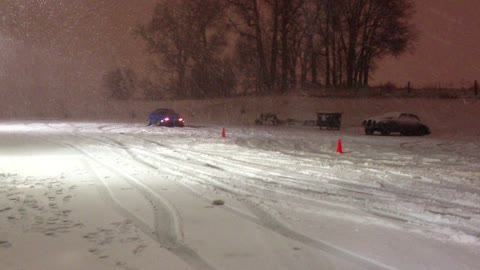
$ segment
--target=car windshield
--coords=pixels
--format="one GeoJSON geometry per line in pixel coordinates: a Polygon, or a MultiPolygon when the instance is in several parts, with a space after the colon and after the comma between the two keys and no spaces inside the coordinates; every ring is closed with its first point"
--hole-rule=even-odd
{"type": "Polygon", "coordinates": [[[170,109],[158,109],[156,110],[152,113],[159,114],[175,114],[174,110],[170,109]]]}
{"type": "Polygon", "coordinates": [[[398,112],[388,112],[384,114],[379,116],[379,117],[389,119],[395,119],[399,118],[399,114],[400,115],[398,112]]]}
{"type": "Polygon", "coordinates": [[[403,120],[411,120],[420,121],[419,117],[413,114],[409,114],[403,113],[405,114],[401,114],[399,118],[403,120]]]}

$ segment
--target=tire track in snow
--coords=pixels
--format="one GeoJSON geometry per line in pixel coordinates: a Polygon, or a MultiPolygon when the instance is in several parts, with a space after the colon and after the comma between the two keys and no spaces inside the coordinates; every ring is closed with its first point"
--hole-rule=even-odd
{"type": "MultiPolygon", "coordinates": [[[[306,175],[289,169],[285,160],[285,165],[280,168],[270,165],[262,164],[260,165],[252,162],[248,159],[241,159],[233,157],[227,157],[220,155],[216,155],[213,158],[211,154],[206,154],[193,150],[182,149],[181,154],[190,158],[194,161],[203,160],[208,160],[207,166],[216,168],[245,176],[270,185],[276,184],[299,191],[325,193],[325,189],[317,190],[319,182],[306,177],[306,175]],[[270,181],[257,177],[259,173],[263,176],[281,179],[281,184],[277,181],[270,181]],[[210,163],[219,163],[224,166],[220,167],[214,165],[210,165],[210,163]],[[236,170],[230,170],[227,168],[236,168],[236,170]],[[264,168],[268,168],[267,172],[264,168]]],[[[384,193],[380,188],[368,184],[350,181],[329,175],[323,174],[317,178],[333,180],[341,183],[337,184],[323,181],[321,186],[328,186],[356,194],[363,194],[369,196],[392,198],[384,193]]],[[[146,141],[161,147],[171,148],[157,142],[148,139],[140,138],[146,141]]],[[[135,150],[144,151],[144,150],[135,148],[135,150]]],[[[353,194],[346,194],[347,197],[353,194]]],[[[273,161],[278,163],[278,159],[273,161]]]]}
{"type": "Polygon", "coordinates": [[[123,179],[132,186],[146,198],[152,206],[152,210],[154,214],[154,228],[151,228],[148,224],[126,208],[117,198],[106,182],[102,179],[92,166],[87,166],[101,183],[98,187],[104,199],[119,213],[126,218],[132,220],[137,227],[148,236],[170,251],[189,265],[194,269],[203,270],[216,270],[203,259],[192,249],[182,243],[183,239],[183,235],[180,218],[173,206],[156,192],[136,178],[120,169],[114,167],[96,158],[86,151],[76,146],[67,143],[53,142],[45,138],[49,142],[69,148],[79,153],[87,159],[107,169],[123,179]]]}
{"type": "MultiPolygon", "coordinates": [[[[397,222],[402,221],[406,227],[415,224],[420,226],[428,231],[432,231],[443,235],[442,228],[447,227],[475,237],[480,239],[480,230],[478,229],[480,217],[480,208],[474,205],[464,204],[455,201],[450,198],[453,196],[459,196],[458,189],[453,189],[448,186],[428,182],[420,183],[410,175],[396,172],[388,172],[391,174],[396,174],[396,180],[400,175],[407,180],[401,181],[401,185],[398,181],[388,181],[389,177],[379,177],[384,188],[397,196],[397,207],[405,204],[410,211],[401,211],[398,209],[371,208],[368,212],[378,216],[387,218],[397,222]],[[448,217],[465,220],[459,224],[453,220],[447,219],[448,217]],[[433,217],[440,216],[447,218],[443,222],[433,217]],[[436,192],[430,194],[428,191],[432,190],[432,186],[436,188],[436,192]],[[420,208],[415,211],[411,211],[412,205],[420,208]],[[443,189],[444,197],[437,194],[443,189]],[[465,221],[470,221],[470,224],[465,225],[465,221]]],[[[379,173],[385,174],[387,172],[377,171],[379,173]]]]}
{"type": "MultiPolygon", "coordinates": [[[[399,222],[403,222],[403,227],[412,227],[411,225],[416,224],[421,227],[429,226],[434,226],[433,228],[440,226],[454,227],[443,224],[436,224],[442,222],[435,219],[436,221],[432,223],[432,215],[428,214],[424,214],[419,216],[422,212],[447,216],[455,216],[455,214],[447,208],[443,208],[438,204],[436,202],[427,204],[430,205],[424,209],[423,209],[412,212],[408,211],[406,212],[399,209],[389,207],[388,201],[397,200],[400,206],[405,203],[423,204],[429,201],[429,199],[422,196],[415,196],[395,193],[399,190],[392,188],[390,184],[385,184],[382,179],[380,182],[382,186],[379,188],[374,188],[373,191],[364,192],[365,188],[361,186],[355,186],[354,182],[349,194],[343,197],[348,198],[349,196],[359,198],[372,195],[376,197],[374,201],[379,201],[379,194],[386,194],[385,198],[386,202],[379,202],[388,208],[379,208],[375,206],[373,207],[369,205],[367,206],[365,201],[361,203],[365,211],[375,216],[398,223],[399,222]]],[[[264,185],[271,187],[279,187],[278,191],[284,195],[286,194],[280,190],[288,186],[282,184],[281,186],[271,186],[276,182],[267,180],[260,178],[253,178],[246,185],[251,187],[249,192],[259,189],[269,193],[269,188],[265,188],[264,185]],[[261,181],[255,185],[255,181],[261,181]]],[[[238,167],[238,171],[245,172],[252,169],[250,164],[240,160],[236,160],[230,159],[234,161],[224,165],[228,168],[237,165],[239,161],[243,167],[238,167]]],[[[188,162],[192,163],[199,159],[203,162],[209,158],[211,162],[219,163],[219,157],[217,154],[214,159],[204,155],[198,156],[199,153],[190,151],[191,154],[197,155],[197,157],[189,160],[188,162]]],[[[231,188],[226,181],[225,183],[215,184],[216,188],[227,192],[231,192],[231,188]]],[[[317,194],[321,194],[322,191],[316,193],[302,187],[296,190],[300,195],[311,193],[312,195],[317,194]]],[[[203,179],[203,185],[207,186],[212,184],[212,179],[208,179],[209,175],[205,173],[205,177],[200,177],[203,179]]],[[[473,235],[477,235],[474,229],[456,228],[473,235]]],[[[173,149],[166,145],[160,144],[156,141],[150,140],[150,143],[155,143],[162,147],[167,147],[171,150],[173,149]]],[[[363,166],[360,164],[351,165],[352,166],[363,168],[367,168],[370,166],[363,166]]],[[[205,166],[209,167],[209,163],[203,163],[203,164],[196,162],[199,166],[205,166]]],[[[335,196],[337,197],[343,195],[338,193],[330,193],[330,196],[335,196]]],[[[295,191],[295,177],[291,177],[294,185],[292,191],[295,191]]],[[[174,156],[170,155],[166,161],[171,161],[171,158],[177,158],[174,156]]],[[[468,219],[470,216],[458,216],[459,218],[468,219]]],[[[269,200],[269,197],[258,197],[264,200],[269,200]]],[[[258,170],[252,172],[251,176],[259,172],[258,170]]],[[[143,151],[145,150],[135,148],[134,151],[143,151]]],[[[137,136],[138,139],[149,140],[144,138],[137,136]]],[[[340,179],[332,179],[337,182],[342,180],[340,179]]],[[[334,188],[336,184],[329,184],[334,188]]],[[[178,161],[186,162],[184,160],[178,159],[178,161]]],[[[198,183],[193,180],[195,178],[190,178],[193,182],[198,183]]],[[[177,154],[184,154],[186,151],[177,154]]],[[[350,189],[347,184],[347,191],[350,189]]],[[[389,176],[384,176],[388,180],[389,176]]],[[[285,177],[281,179],[285,182],[285,177]]],[[[398,182],[393,184],[398,186],[398,182]]],[[[326,198],[330,200],[334,197],[326,198]]],[[[338,167],[338,165],[334,165],[334,167],[338,167]]],[[[222,178],[218,178],[221,182],[222,178]]],[[[344,167],[342,164],[340,167],[344,167]]]]}
{"type": "MultiPolygon", "coordinates": [[[[237,196],[250,197],[254,196],[260,200],[269,201],[274,201],[271,196],[262,196],[259,191],[273,195],[280,195],[298,199],[305,201],[309,203],[316,202],[323,203],[328,200],[330,206],[332,200],[336,201],[337,206],[349,208],[350,204],[345,205],[343,200],[351,198],[358,203],[359,201],[363,204],[375,198],[391,201],[393,197],[373,189],[371,185],[366,189],[362,184],[360,189],[356,188],[348,183],[341,185],[322,182],[322,187],[305,185],[307,183],[297,180],[306,180],[303,175],[295,177],[289,174],[283,176],[277,173],[267,173],[260,168],[255,168],[234,162],[221,162],[223,170],[231,174],[246,178],[245,181],[241,181],[242,189],[232,187],[231,178],[228,174],[224,177],[217,177],[216,171],[208,172],[205,169],[205,164],[195,163],[192,169],[196,171],[195,176],[189,177],[194,184],[201,184],[206,187],[213,186],[217,189],[233,194],[237,196]],[[281,180],[268,180],[258,176],[259,173],[263,173],[267,177],[273,177],[281,180]],[[236,167],[237,165],[239,170],[228,170],[229,167],[236,167]],[[201,178],[203,182],[194,181],[201,178]]],[[[170,160],[171,155],[162,150],[162,156],[168,156],[168,158],[162,158],[156,153],[132,147],[132,151],[139,152],[143,155],[147,155],[171,166],[178,166],[177,162],[187,162],[184,160],[176,158],[175,163],[170,160]]],[[[197,152],[182,150],[180,154],[190,157],[188,161],[189,167],[192,167],[192,161],[200,160],[204,163],[206,159],[214,163],[220,160],[203,155],[199,157],[197,152]]],[[[192,172],[188,170],[181,174],[185,176],[192,172]]],[[[164,147],[164,145],[149,141],[155,144],[164,147]]],[[[130,152],[131,157],[137,154],[130,152]]],[[[238,181],[232,185],[238,186],[238,181]]],[[[144,161],[140,159],[140,162],[144,163],[144,161]]]]}
{"type": "MultiPolygon", "coordinates": [[[[274,181],[270,181],[260,178],[251,178],[264,184],[260,185],[248,183],[242,183],[247,186],[251,186],[254,189],[262,190],[268,193],[278,193],[286,196],[304,199],[302,195],[312,194],[313,195],[324,195],[332,198],[345,197],[357,202],[356,205],[358,206],[360,202],[365,207],[362,207],[363,211],[384,220],[386,219],[398,224],[399,221],[402,227],[415,228],[413,225],[421,226],[422,227],[429,224],[431,225],[430,216],[423,218],[418,217],[409,213],[398,212],[388,208],[386,209],[369,206],[368,205],[375,201],[384,205],[389,205],[388,202],[395,201],[412,202],[416,204],[423,204],[430,199],[418,196],[416,200],[412,199],[412,195],[407,196],[392,189],[386,189],[384,184],[379,188],[375,188],[372,190],[365,191],[365,186],[352,184],[351,188],[333,184],[324,183],[325,186],[336,187],[337,192],[330,192],[326,189],[322,190],[313,190],[306,187],[299,187],[284,185],[285,175],[282,179],[282,185],[274,181]],[[300,192],[301,196],[295,196],[291,191],[300,192]],[[272,187],[277,189],[272,191],[272,187]],[[283,191],[286,189],[290,191],[283,191]]],[[[464,227],[449,226],[471,235],[478,237],[477,229],[464,227]]],[[[469,217],[461,216],[450,213],[442,213],[445,215],[456,216],[465,219],[469,219],[469,217]]],[[[435,210],[425,210],[434,214],[435,210]]],[[[430,230],[436,229],[434,225],[430,230]]],[[[342,181],[335,178],[334,181],[342,181]]],[[[352,203],[351,201],[348,205],[352,203]]]]}
{"type": "MultiPolygon", "coordinates": [[[[424,194],[406,194],[403,189],[391,188],[392,185],[398,185],[398,183],[391,183],[387,185],[383,180],[380,181],[381,185],[378,187],[369,186],[367,190],[365,186],[354,183],[349,184],[345,182],[341,185],[326,183],[325,186],[338,187],[340,192],[332,193],[321,190],[313,190],[303,186],[298,188],[294,186],[285,185],[284,180],[286,179],[285,174],[282,178],[282,184],[260,178],[251,178],[251,182],[254,180],[262,182],[262,185],[247,183],[242,184],[261,190],[272,193],[270,189],[264,186],[273,187],[283,195],[294,196],[293,194],[286,194],[278,189],[288,189],[299,192],[304,195],[309,193],[321,195],[328,195],[337,197],[343,194],[345,198],[355,198],[360,200],[364,197],[362,204],[365,212],[385,220],[389,220],[395,223],[401,222],[400,226],[416,230],[415,226],[425,228],[427,225],[426,231],[432,231],[443,236],[442,228],[450,228],[480,238],[479,230],[473,225],[469,226],[457,225],[455,221],[445,221],[446,223],[434,218],[435,222],[432,222],[432,215],[441,215],[445,217],[451,217],[469,220],[476,215],[478,211],[470,206],[459,204],[453,204],[446,201],[442,198],[433,197],[429,196],[425,197],[430,192],[424,192],[424,194]],[[403,211],[399,209],[389,207],[391,201],[397,201],[401,205],[407,203],[413,203],[416,205],[426,205],[424,209],[420,209],[415,212],[403,211]],[[471,213],[470,215],[457,214],[448,209],[464,209],[471,213]],[[387,208],[379,208],[376,206],[371,207],[371,202],[375,202],[387,206],[387,208]]],[[[247,165],[242,164],[238,165],[239,160],[234,158],[229,158],[236,162],[226,161],[228,167],[236,166],[243,171],[254,169],[254,173],[260,171],[252,168],[252,164],[247,161],[247,165]]],[[[191,150],[183,150],[182,152],[199,154],[202,160],[208,159],[210,156],[200,153],[196,153],[191,150]]],[[[397,172],[393,171],[388,175],[395,175],[394,178],[398,178],[397,172]]],[[[215,161],[222,163],[221,157],[216,156],[215,161]]],[[[297,180],[302,180],[301,178],[292,175],[292,179],[297,180]]],[[[411,180],[418,180],[411,175],[411,180]]],[[[343,179],[332,179],[337,182],[343,179]]],[[[292,181],[296,184],[300,184],[301,182],[292,181]]],[[[149,142],[156,143],[154,140],[149,142]]],[[[385,178],[390,179],[387,175],[385,178]]]]}
{"type": "MultiPolygon", "coordinates": [[[[238,191],[231,190],[229,186],[220,186],[218,188],[237,197],[240,197],[241,201],[247,201],[248,207],[255,215],[257,217],[253,220],[251,217],[232,208],[228,209],[241,217],[243,217],[252,222],[292,240],[294,240],[311,247],[322,251],[360,266],[366,269],[396,269],[392,267],[354,253],[331,244],[327,242],[307,237],[307,236],[289,229],[267,212],[256,206],[256,203],[249,201],[248,196],[250,194],[237,190],[238,191]]],[[[126,146],[122,143],[113,139],[107,137],[105,138],[112,141],[120,148],[126,151],[134,160],[150,169],[162,170],[163,169],[152,164],[148,165],[148,161],[140,161],[141,159],[132,152],[130,148],[126,146]]],[[[197,174],[192,174],[192,172],[186,171],[178,175],[194,178],[200,176],[197,174]]],[[[103,142],[110,146],[114,146],[113,144],[103,142]]],[[[172,171],[167,170],[168,173],[172,173],[172,171]]],[[[167,159],[163,159],[163,161],[168,161],[167,159]]]]}
{"type": "MultiPolygon", "coordinates": [[[[294,240],[311,247],[343,259],[365,268],[366,269],[396,269],[394,268],[369,258],[357,254],[341,248],[324,241],[311,238],[288,228],[266,211],[257,206],[257,204],[249,199],[249,194],[241,190],[232,189],[228,186],[221,184],[220,189],[235,196],[245,203],[250,211],[255,215],[256,219],[251,219],[243,213],[239,213],[236,209],[227,207],[238,216],[246,218],[252,222],[292,240],[294,240]]],[[[120,147],[128,152],[130,156],[140,164],[144,165],[149,162],[142,160],[136,155],[132,153],[130,149],[122,143],[117,141],[120,147]]],[[[199,177],[200,175],[198,171],[193,175],[191,171],[185,170],[180,175],[192,178],[199,177]]],[[[146,167],[162,170],[163,169],[151,164],[146,167]]],[[[153,141],[149,141],[163,147],[168,147],[153,141]]],[[[165,162],[169,162],[166,158],[161,160],[165,162]]],[[[212,180],[210,175],[208,180],[212,180]]]]}

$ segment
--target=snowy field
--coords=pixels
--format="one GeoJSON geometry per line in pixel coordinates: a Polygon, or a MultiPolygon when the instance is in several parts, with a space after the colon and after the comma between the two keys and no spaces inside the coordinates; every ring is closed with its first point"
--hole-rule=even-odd
{"type": "Polygon", "coordinates": [[[302,126],[225,126],[226,138],[220,137],[222,126],[210,125],[179,128],[147,127],[142,123],[110,122],[70,122],[48,121],[13,122],[0,122],[0,261],[2,270],[109,269],[143,270],[152,269],[273,269],[446,269],[480,269],[480,140],[431,135],[423,137],[366,136],[358,126],[334,131],[302,126]],[[342,141],[344,154],[335,153],[338,138],[342,141]],[[216,200],[223,200],[223,205],[212,204],[216,200]]]}

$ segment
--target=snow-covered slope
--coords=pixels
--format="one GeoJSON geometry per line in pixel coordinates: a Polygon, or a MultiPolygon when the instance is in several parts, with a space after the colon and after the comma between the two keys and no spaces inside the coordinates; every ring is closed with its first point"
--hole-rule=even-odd
{"type": "MultiPolygon", "coordinates": [[[[480,227],[480,144],[472,138],[438,137],[365,136],[360,129],[353,126],[337,131],[320,130],[315,127],[198,124],[182,128],[146,127],[144,123],[115,122],[9,121],[0,124],[0,259],[3,269],[287,269],[477,269],[480,262],[478,258],[480,227]],[[335,153],[338,138],[342,143],[344,154],[335,153]],[[213,200],[223,200],[224,206],[212,205],[213,200]],[[226,130],[226,138],[220,137],[222,128],[226,130]]],[[[230,119],[210,119],[217,123],[230,119]]]]}
{"type": "Polygon", "coordinates": [[[185,116],[187,123],[193,124],[244,125],[253,125],[256,118],[262,113],[268,112],[277,113],[279,117],[284,120],[290,118],[302,123],[306,120],[316,120],[318,112],[342,112],[342,128],[359,128],[363,119],[391,111],[401,111],[415,113],[431,128],[433,136],[466,137],[472,139],[480,139],[480,99],[476,98],[460,99],[420,98],[371,97],[367,98],[326,98],[282,96],[278,97],[254,97],[208,100],[167,101],[149,102],[138,101],[122,102],[108,102],[101,106],[91,107],[83,107],[72,112],[72,116],[86,118],[94,112],[94,119],[116,119],[140,121],[145,121],[147,114],[157,108],[166,107],[175,109],[185,116]]]}

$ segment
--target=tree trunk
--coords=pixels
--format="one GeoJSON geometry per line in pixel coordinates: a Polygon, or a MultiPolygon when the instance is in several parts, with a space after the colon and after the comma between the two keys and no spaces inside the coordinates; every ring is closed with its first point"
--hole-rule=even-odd
{"type": "Polygon", "coordinates": [[[270,85],[273,89],[271,90],[275,89],[276,83],[277,68],[278,50],[278,30],[279,10],[279,6],[278,1],[275,1],[274,6],[273,17],[272,42],[271,53],[270,74],[270,85]]]}
{"type": "Polygon", "coordinates": [[[314,51],[313,50],[311,57],[311,80],[312,84],[318,84],[318,78],[317,63],[317,59],[318,57],[316,52],[314,51]]]}
{"type": "Polygon", "coordinates": [[[261,26],[260,13],[258,9],[257,2],[256,0],[252,0],[254,4],[255,23],[255,27],[257,52],[259,59],[259,68],[258,66],[259,71],[260,79],[259,77],[260,82],[261,92],[264,92],[265,90],[269,91],[271,88],[268,73],[265,54],[264,49],[262,38],[262,31],[261,26]]]}
{"type": "Polygon", "coordinates": [[[355,86],[354,74],[355,70],[356,60],[356,41],[357,37],[356,33],[351,33],[349,36],[349,40],[346,58],[347,86],[349,88],[351,88],[355,86]]]}
{"type": "Polygon", "coordinates": [[[288,14],[290,5],[290,0],[283,0],[282,3],[281,29],[281,39],[282,55],[281,78],[281,92],[283,93],[287,92],[288,88],[288,82],[289,62],[288,37],[288,24],[289,18],[288,14]]]}

